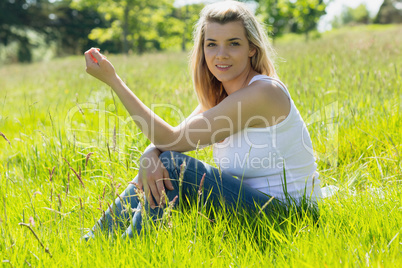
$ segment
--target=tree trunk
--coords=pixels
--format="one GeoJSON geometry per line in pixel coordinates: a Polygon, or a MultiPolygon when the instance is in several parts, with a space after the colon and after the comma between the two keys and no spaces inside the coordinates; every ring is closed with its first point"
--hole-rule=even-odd
{"type": "Polygon", "coordinates": [[[138,48],[137,50],[140,55],[144,53],[145,51],[146,39],[140,34],[138,38],[138,48]]]}
{"type": "Polygon", "coordinates": [[[188,27],[189,10],[188,5],[186,5],[186,10],[184,19],[185,27],[183,32],[182,41],[182,51],[185,52],[186,50],[186,36],[187,30],[189,26],[188,27]]]}
{"type": "Polygon", "coordinates": [[[185,34],[186,36],[186,31],[183,32],[182,41],[182,51],[185,52],[186,50],[186,39],[185,34]]]}
{"type": "Polygon", "coordinates": [[[309,31],[306,31],[305,34],[305,42],[308,42],[309,40],[309,31]]]}
{"type": "Polygon", "coordinates": [[[128,29],[129,11],[129,5],[127,2],[124,8],[123,28],[123,52],[124,54],[128,54],[128,42],[127,38],[128,34],[128,29]]]}

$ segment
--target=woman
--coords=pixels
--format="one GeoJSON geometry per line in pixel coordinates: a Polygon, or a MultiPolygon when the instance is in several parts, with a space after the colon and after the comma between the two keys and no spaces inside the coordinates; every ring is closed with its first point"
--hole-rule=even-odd
{"type": "MultiPolygon", "coordinates": [[[[137,186],[144,189],[148,207],[148,201],[153,215],[157,214],[159,204],[164,204],[164,190],[170,201],[179,194],[179,176],[183,176],[181,199],[196,195],[202,177],[205,173],[204,191],[211,192],[211,202],[221,201],[228,207],[241,207],[252,210],[267,203],[272,196],[279,202],[288,202],[289,198],[297,202],[306,197],[316,202],[321,195],[311,143],[307,129],[284,84],[278,80],[273,63],[269,54],[271,50],[264,31],[253,15],[244,4],[233,1],[226,1],[212,4],[205,7],[202,12],[194,34],[195,43],[193,49],[191,63],[194,86],[200,104],[189,117],[178,126],[172,127],[147,108],[116,74],[113,65],[96,49],[92,48],[85,53],[87,72],[110,86],[116,93],[138,126],[153,144],[144,153],[141,158],[140,169],[136,178],[137,186]],[[179,153],[194,150],[199,146],[205,146],[214,145],[214,158],[221,171],[195,159],[179,153]],[[186,165],[184,172],[179,169],[184,161],[186,165]]],[[[117,222],[122,226],[127,219],[133,220],[123,235],[132,236],[134,227],[138,233],[141,229],[141,206],[135,193],[136,187],[132,183],[116,201],[112,213],[109,209],[97,225],[102,229],[106,221],[110,231],[117,222]],[[136,212],[131,215],[120,202],[128,203],[136,212]],[[120,221],[115,221],[113,216],[118,217],[120,221]]],[[[87,237],[93,235],[92,231],[87,237]]]]}

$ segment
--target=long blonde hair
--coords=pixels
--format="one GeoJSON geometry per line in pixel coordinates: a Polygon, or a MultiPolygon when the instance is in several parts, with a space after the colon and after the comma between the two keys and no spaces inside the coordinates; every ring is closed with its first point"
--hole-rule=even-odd
{"type": "Polygon", "coordinates": [[[190,65],[193,79],[194,86],[199,102],[204,109],[210,109],[222,101],[227,95],[220,81],[215,78],[208,68],[205,59],[204,51],[205,29],[207,23],[213,22],[223,24],[236,21],[242,21],[250,47],[256,49],[256,53],[251,58],[251,65],[252,69],[259,73],[273,77],[277,77],[272,58],[275,53],[269,42],[266,34],[261,24],[257,21],[255,17],[246,6],[245,4],[235,1],[224,1],[205,6],[201,12],[200,17],[196,25],[194,32],[194,46],[191,55],[191,61],[190,65]]]}

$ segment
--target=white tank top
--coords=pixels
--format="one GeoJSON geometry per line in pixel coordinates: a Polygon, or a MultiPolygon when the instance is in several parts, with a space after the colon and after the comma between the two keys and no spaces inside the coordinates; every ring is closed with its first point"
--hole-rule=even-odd
{"type": "Polygon", "coordinates": [[[279,80],[263,75],[256,75],[251,79],[250,84],[258,80],[263,80],[274,84],[283,90],[290,100],[290,113],[283,121],[275,125],[264,128],[247,128],[226,138],[221,142],[213,145],[213,155],[215,163],[220,167],[221,171],[244,180],[244,183],[262,192],[281,200],[286,200],[285,191],[294,199],[299,200],[305,195],[317,201],[321,198],[321,189],[319,185],[318,174],[316,171],[317,165],[313,154],[312,143],[307,128],[298,111],[285,85],[279,80]]]}

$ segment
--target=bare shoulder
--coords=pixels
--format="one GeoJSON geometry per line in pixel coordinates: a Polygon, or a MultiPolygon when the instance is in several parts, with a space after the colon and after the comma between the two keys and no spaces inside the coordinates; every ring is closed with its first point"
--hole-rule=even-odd
{"type": "Polygon", "coordinates": [[[250,94],[253,95],[253,99],[256,99],[263,109],[262,113],[269,123],[268,124],[258,125],[258,127],[262,127],[271,126],[276,124],[282,121],[289,115],[291,108],[290,100],[288,96],[284,91],[277,83],[265,80],[257,80],[247,87],[247,90],[250,90],[250,94]]]}
{"type": "Polygon", "coordinates": [[[288,96],[280,86],[275,81],[263,80],[259,80],[254,82],[250,85],[247,87],[249,88],[256,94],[260,97],[266,97],[270,99],[271,100],[280,101],[282,100],[286,102],[289,102],[289,98],[288,96]]]}

